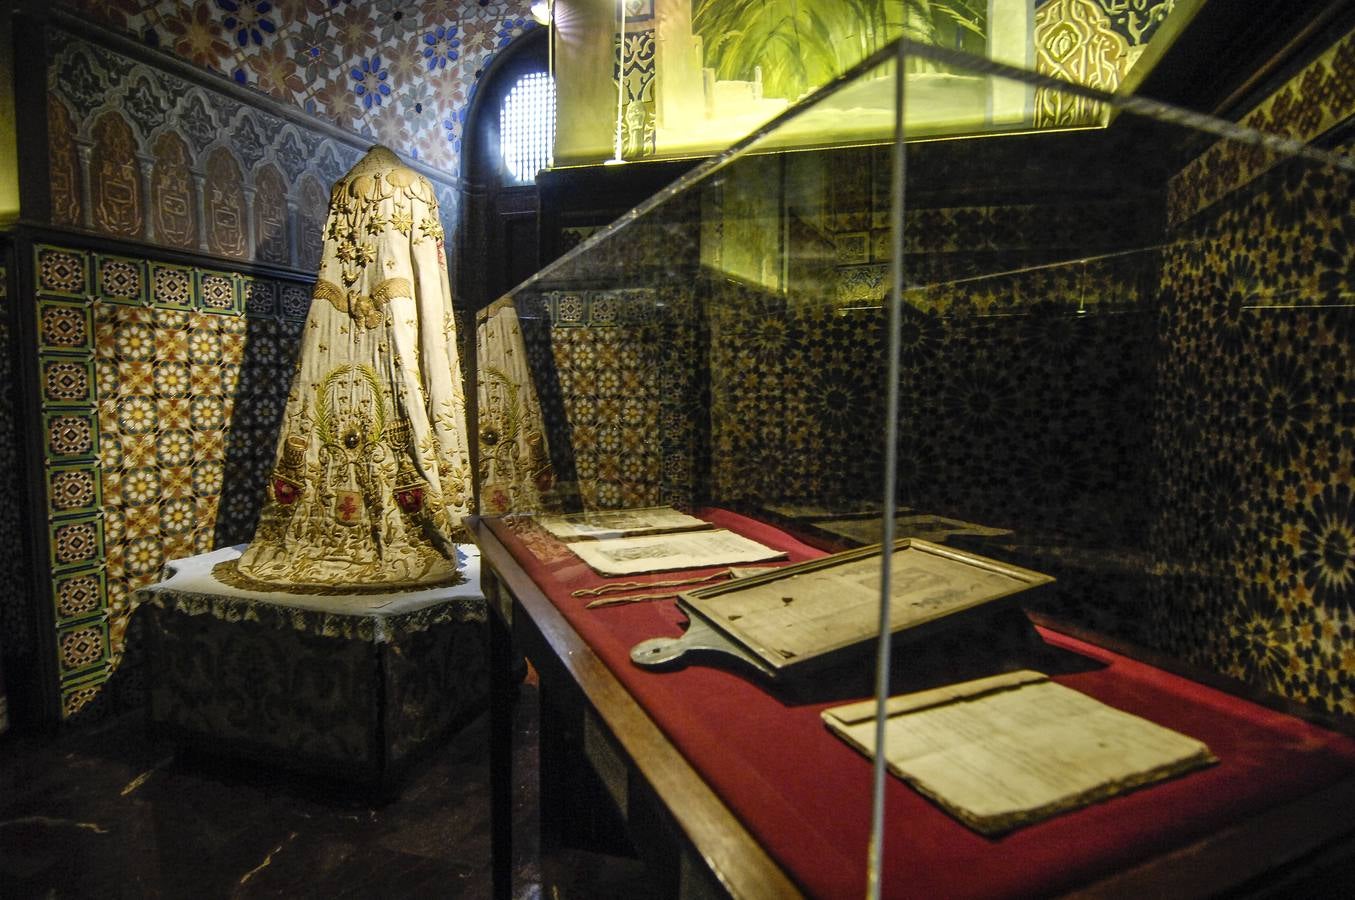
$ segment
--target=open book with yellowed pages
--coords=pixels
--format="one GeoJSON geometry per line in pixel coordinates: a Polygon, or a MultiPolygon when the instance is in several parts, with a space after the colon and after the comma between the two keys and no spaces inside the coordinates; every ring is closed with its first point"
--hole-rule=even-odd
{"type": "MultiPolygon", "coordinates": [[[[1109,706],[1050,680],[1042,673],[1025,670],[890,698],[887,702],[886,752],[888,769],[971,828],[986,835],[999,834],[1217,762],[1207,746],[1197,740],[1109,706]]],[[[869,700],[825,710],[821,715],[829,728],[866,756],[874,758],[876,702],[869,700]]]]}

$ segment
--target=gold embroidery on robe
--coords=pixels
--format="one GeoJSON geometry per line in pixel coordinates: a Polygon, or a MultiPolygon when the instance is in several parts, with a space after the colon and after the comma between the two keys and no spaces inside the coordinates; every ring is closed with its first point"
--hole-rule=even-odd
{"type": "Polygon", "coordinates": [[[470,472],[465,400],[453,322],[450,287],[440,239],[428,240],[439,210],[430,184],[384,148],[375,148],[334,187],[316,284],[311,304],[258,530],[229,577],[273,590],[312,592],[413,589],[458,581],[455,543],[466,538],[461,518],[470,511],[470,472]],[[387,308],[400,298],[401,314],[388,317],[387,308]]]}
{"type": "Polygon", "coordinates": [[[380,282],[369,294],[365,295],[354,289],[345,290],[328,281],[318,280],[313,290],[313,298],[329,302],[336,310],[347,313],[357,322],[367,328],[374,328],[381,324],[383,318],[381,307],[397,298],[413,298],[414,292],[411,280],[401,277],[393,277],[380,282]]]}
{"type": "Polygon", "coordinates": [[[477,315],[477,346],[479,410],[478,436],[482,512],[487,514],[520,513],[556,508],[560,500],[544,433],[542,409],[534,391],[517,314],[510,298],[502,298],[477,315]]]}

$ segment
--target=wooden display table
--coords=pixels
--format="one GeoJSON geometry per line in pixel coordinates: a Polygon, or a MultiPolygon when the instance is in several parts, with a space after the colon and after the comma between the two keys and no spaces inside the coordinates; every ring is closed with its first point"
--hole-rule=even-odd
{"type": "MultiPolygon", "coordinates": [[[[870,763],[822,727],[819,710],[853,698],[790,696],[742,673],[699,665],[672,671],[647,671],[630,663],[628,649],[643,638],[680,633],[682,617],[671,600],[587,610],[570,592],[605,582],[527,519],[473,520],[472,534],[482,549],[491,614],[492,738],[496,894],[509,897],[511,714],[514,657],[523,652],[541,674],[542,844],[548,851],[565,828],[578,833],[588,823],[568,807],[581,791],[576,768],[587,768],[655,876],[655,896],[702,895],[712,890],[740,897],[863,896],[869,827],[870,763]]],[[[991,839],[972,832],[895,778],[888,781],[884,889],[885,896],[1006,897],[1078,894],[1098,896],[1203,896],[1242,886],[1283,892],[1330,865],[1355,860],[1355,740],[1043,627],[1036,640],[1049,653],[1075,661],[1054,679],[1108,704],[1202,739],[1218,755],[1218,765],[991,839]]],[[[722,510],[704,510],[702,517],[788,553],[792,562],[822,553],[769,526],[722,510]]]]}
{"type": "Polygon", "coordinates": [[[275,765],[332,775],[372,785],[389,785],[408,759],[481,708],[487,693],[485,650],[486,605],[480,589],[479,552],[470,544],[461,549],[464,584],[402,593],[335,596],[254,592],[223,584],[211,575],[215,564],[239,556],[242,547],[227,548],[167,564],[167,579],[142,591],[139,600],[147,641],[150,725],[155,732],[188,746],[254,758],[275,765]]]}

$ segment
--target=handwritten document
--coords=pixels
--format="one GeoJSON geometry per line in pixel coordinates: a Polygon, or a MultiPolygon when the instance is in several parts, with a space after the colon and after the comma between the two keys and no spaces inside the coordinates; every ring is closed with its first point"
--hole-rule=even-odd
{"type": "MultiPolygon", "coordinates": [[[[1111,707],[1052,681],[1039,672],[1021,671],[896,697],[887,700],[886,756],[889,769],[964,823],[982,834],[997,835],[1218,761],[1202,742],[1111,707]]],[[[825,710],[821,715],[829,728],[869,757],[874,757],[875,703],[871,700],[825,710]]]]}
{"type": "Polygon", "coordinates": [[[680,533],[574,542],[568,546],[592,568],[604,575],[624,575],[772,560],[786,557],[786,552],[772,549],[735,533],[725,530],[708,530],[680,533]]]}
{"type": "MultiPolygon", "coordinates": [[[[1010,535],[1012,530],[984,525],[936,515],[908,514],[895,517],[895,538],[911,537],[936,542],[944,542],[950,537],[956,535],[968,535],[988,537],[1010,535]]],[[[883,523],[881,517],[859,518],[828,519],[811,522],[813,526],[839,537],[843,537],[860,544],[876,543],[882,539],[883,523]]]]}
{"type": "MultiPolygon", "coordinates": [[[[775,576],[756,582],[701,591],[685,599],[719,628],[775,666],[810,658],[868,640],[878,634],[881,594],[879,553],[850,552],[778,570],[775,576]]],[[[891,628],[901,631],[974,608],[1042,582],[1049,577],[919,542],[895,551],[891,558],[891,628]]]]}
{"type": "Polygon", "coordinates": [[[583,513],[538,516],[537,521],[545,530],[562,541],[586,539],[608,539],[632,536],[709,529],[713,527],[710,523],[668,507],[592,511],[583,513]]]}

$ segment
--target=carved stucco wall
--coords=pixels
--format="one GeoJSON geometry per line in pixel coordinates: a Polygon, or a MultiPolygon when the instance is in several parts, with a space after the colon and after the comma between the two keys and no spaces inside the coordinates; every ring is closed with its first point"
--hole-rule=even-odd
{"type": "MultiPolygon", "coordinates": [[[[54,28],[49,31],[48,101],[49,159],[52,224],[92,230],[112,237],[138,240],[235,259],[275,263],[310,271],[317,265],[330,185],[357,160],[359,148],[179,77],[54,28]]],[[[451,230],[456,216],[455,181],[447,177],[436,183],[445,229],[451,230]]]]}
{"type": "Polygon", "coordinates": [[[494,53],[535,23],[529,18],[529,0],[223,0],[67,0],[63,4],[90,19],[336,125],[389,146],[396,151],[454,176],[459,170],[463,121],[477,79],[494,53]]]}

